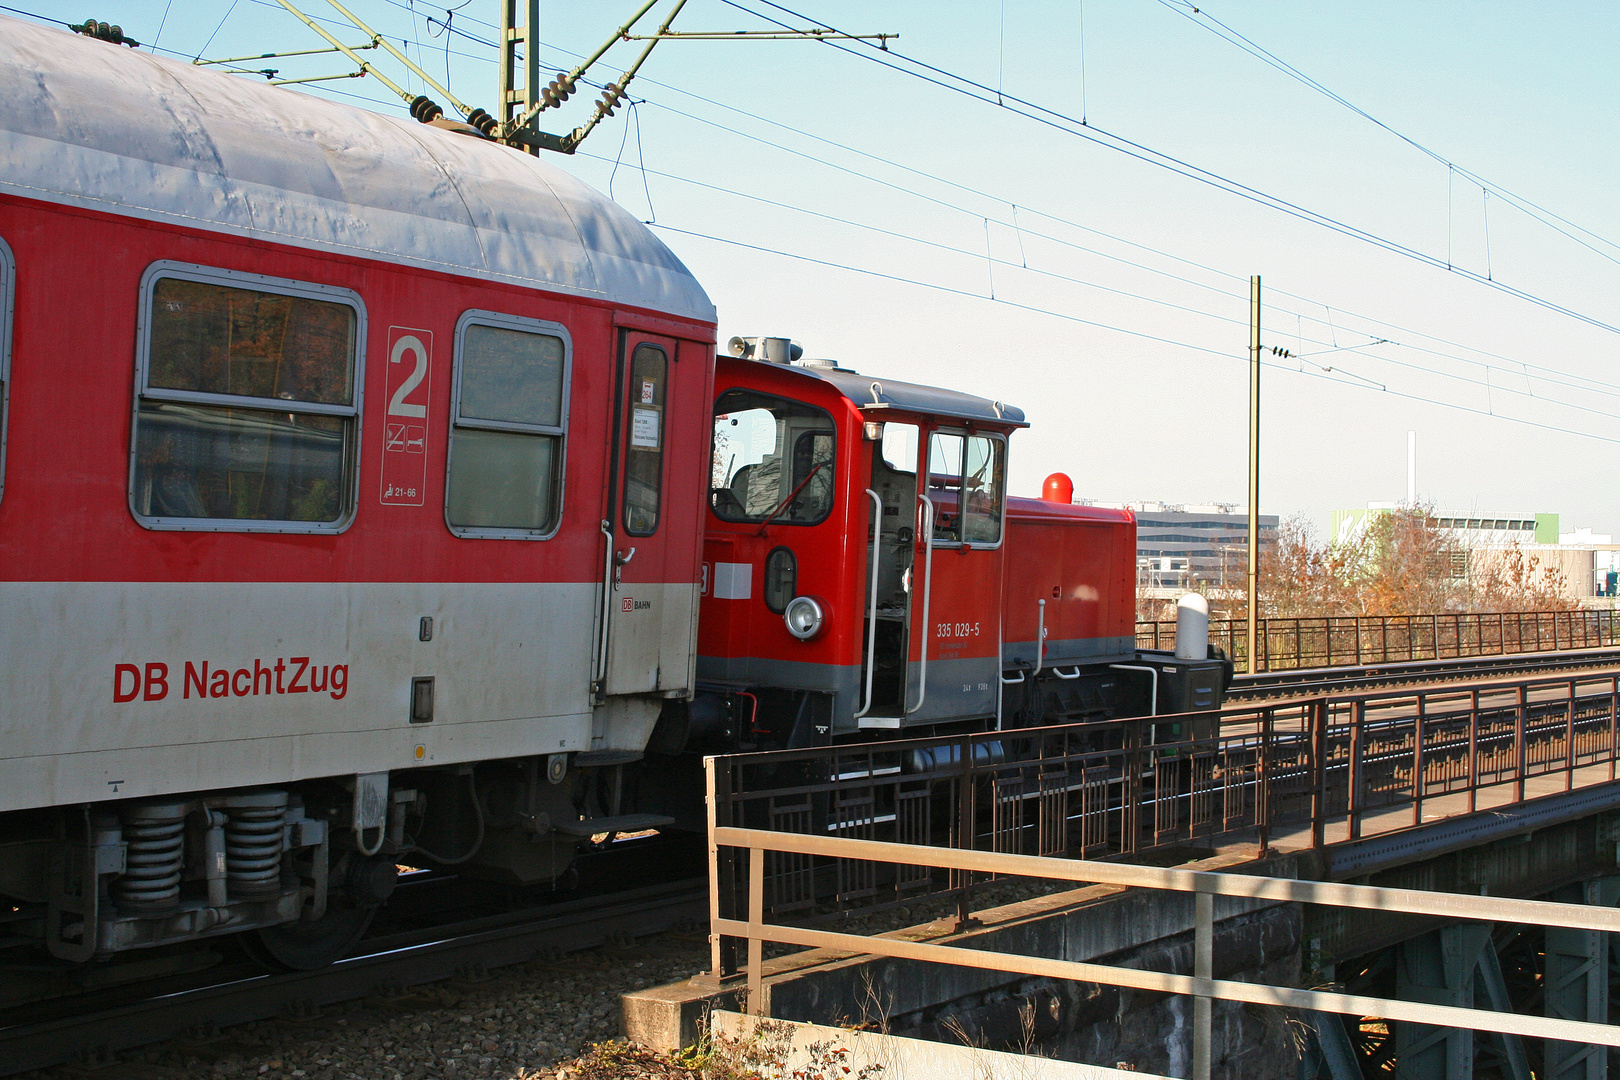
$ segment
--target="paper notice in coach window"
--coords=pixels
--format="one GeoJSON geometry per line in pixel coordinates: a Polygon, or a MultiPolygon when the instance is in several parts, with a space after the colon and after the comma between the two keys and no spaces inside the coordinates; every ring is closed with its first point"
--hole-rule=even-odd
{"type": "Polygon", "coordinates": [[[389,328],[382,466],[381,499],[382,504],[423,506],[426,480],[432,334],[428,331],[394,326],[389,328]]]}
{"type": "Polygon", "coordinates": [[[660,448],[660,410],[655,407],[635,406],[633,412],[630,444],[632,449],[641,449],[656,450],[660,448]]]}

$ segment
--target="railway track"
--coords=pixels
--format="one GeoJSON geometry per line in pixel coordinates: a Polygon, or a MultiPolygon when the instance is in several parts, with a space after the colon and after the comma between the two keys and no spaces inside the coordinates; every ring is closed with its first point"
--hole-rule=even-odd
{"type": "Polygon", "coordinates": [[[153,980],[112,995],[87,994],[32,1003],[0,1013],[0,1077],[76,1060],[88,1065],[111,1064],[116,1053],[179,1036],[288,1014],[310,1016],[324,1006],[442,980],[702,923],[708,916],[707,886],[704,878],[687,878],[621,892],[584,896],[567,902],[438,925],[385,932],[362,942],[362,954],[316,971],[264,974],[230,962],[202,974],[178,990],[175,978],[153,980]]]}
{"type": "Polygon", "coordinates": [[[1620,647],[1559,652],[1392,663],[1353,668],[1304,669],[1236,676],[1227,694],[1229,700],[1242,701],[1456,681],[1460,682],[1528,675],[1547,674],[1620,666],[1620,647]]]}

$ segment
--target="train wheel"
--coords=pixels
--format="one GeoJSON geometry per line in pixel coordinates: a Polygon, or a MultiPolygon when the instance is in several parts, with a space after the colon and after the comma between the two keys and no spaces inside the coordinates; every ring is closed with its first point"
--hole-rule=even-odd
{"type": "Polygon", "coordinates": [[[368,928],[376,912],[376,907],[329,909],[323,918],[315,921],[296,921],[258,930],[243,936],[243,947],[255,961],[272,970],[290,971],[313,970],[327,966],[348,954],[368,928]]]}
{"type": "Polygon", "coordinates": [[[299,920],[258,930],[244,939],[245,948],[255,960],[274,970],[312,970],[324,967],[347,955],[370,925],[377,910],[392,894],[397,882],[398,868],[390,858],[382,856],[359,857],[351,852],[340,863],[337,878],[344,883],[341,890],[333,890],[323,917],[314,921],[299,920]]]}

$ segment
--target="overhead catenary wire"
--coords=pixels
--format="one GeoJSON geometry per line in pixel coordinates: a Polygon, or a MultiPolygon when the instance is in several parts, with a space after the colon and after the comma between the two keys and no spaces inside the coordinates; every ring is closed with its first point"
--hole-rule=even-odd
{"type": "MultiPolygon", "coordinates": [[[[657,80],[644,81],[733,113],[988,200],[1004,202],[1002,198],[961,183],[795,127],[657,80]]],[[[800,157],[975,218],[983,217],[982,212],[890,181],[649,98],[646,104],[800,157]]],[[[1535,364],[1343,308],[1343,313],[1373,325],[1512,364],[1577,380],[1582,385],[1620,389],[1620,383],[1612,383],[1545,365],[1535,364]]],[[[1245,294],[1208,283],[1011,222],[1000,221],[1008,227],[1121,264],[1234,299],[1242,299],[1245,294]]],[[[1244,280],[1241,276],[1095,228],[1051,212],[1021,204],[1020,209],[1060,225],[1080,230],[1146,253],[1235,282],[1244,280]]],[[[1318,307],[1329,307],[1320,300],[1281,289],[1272,289],[1270,294],[1318,307]]],[[[1405,343],[1404,347],[1484,367],[1486,362],[1405,343]]],[[[1319,322],[1316,317],[1268,300],[1266,309],[1319,322]]]]}
{"type": "MultiPolygon", "coordinates": [[[[1177,305],[1171,302],[1161,300],[1157,298],[1145,296],[1138,293],[1131,293],[1127,290],[1115,289],[1111,289],[1106,286],[1101,286],[1091,282],[1085,282],[1081,279],[1076,279],[1069,275],[1065,275],[1050,271],[1046,271],[1039,268],[1033,268],[1027,267],[1027,259],[1022,257],[1018,263],[1014,263],[1008,260],[1000,260],[1009,266],[1027,269],[1034,273],[1052,277],[1056,279],[1065,280],[1074,280],[1091,287],[1105,289],[1111,292],[1152,303],[1163,304],[1168,307],[1172,307],[1205,317],[1219,319],[1225,321],[1234,322],[1237,320],[1231,320],[1211,312],[1205,311],[1195,308],[1189,308],[1184,305],[1177,305]]],[[[1028,230],[1027,225],[1021,225],[1015,221],[1008,226],[1014,228],[1019,232],[1021,241],[1024,232],[1029,231],[1034,235],[1039,236],[1046,236],[1055,242],[1068,244],[1070,246],[1076,246],[1105,258],[1109,258],[1142,268],[1142,269],[1157,273],[1165,273],[1157,268],[1148,266],[1145,264],[1133,262],[1108,253],[1098,251],[1092,248],[1086,248],[1080,245],[1075,245],[1071,242],[1036,231],[1028,230]]],[[[937,177],[920,170],[915,170],[896,162],[889,162],[875,155],[865,154],[874,160],[881,161],[895,166],[938,181],[942,183],[951,184],[964,190],[972,192],[979,195],[986,195],[981,192],[976,192],[964,185],[960,185],[941,177],[937,177]]],[[[1421,352],[1428,352],[1429,354],[1466,363],[1480,364],[1482,362],[1465,358],[1451,356],[1436,350],[1425,350],[1420,347],[1398,342],[1389,343],[1394,347],[1401,348],[1414,348],[1421,352]]],[[[1201,264],[1194,263],[1189,260],[1183,260],[1176,256],[1163,252],[1154,252],[1162,257],[1170,258],[1198,268],[1224,277],[1231,276],[1219,271],[1214,268],[1201,266],[1201,264]]],[[[1406,364],[1399,364],[1409,369],[1431,375],[1438,375],[1449,378],[1456,378],[1458,377],[1450,373],[1442,372],[1438,372],[1431,368],[1420,365],[1406,364]]],[[[1025,207],[1026,212],[1033,213],[1045,217],[1063,224],[1084,228],[1076,223],[1067,221],[1058,216],[1046,214],[1045,212],[1025,207]]],[[[1173,277],[1177,280],[1184,281],[1198,286],[1202,288],[1210,288],[1219,293],[1223,293],[1226,291],[1179,275],[1165,275],[1173,277]]],[[[1507,357],[1497,357],[1516,365],[1518,373],[1528,373],[1529,369],[1535,365],[1529,365],[1522,361],[1515,360],[1507,357]]],[[[336,92],[343,96],[373,104],[379,104],[375,99],[367,98],[363,95],[347,94],[340,91],[329,91],[327,92],[336,92]]],[[[1100,234],[1114,241],[1142,248],[1146,247],[1142,245],[1135,245],[1134,242],[1118,237],[1109,236],[1109,234],[1100,234]]],[[[958,206],[941,200],[936,200],[945,206],[949,206],[954,209],[964,212],[973,212],[967,208],[958,206]]],[[[1571,378],[1578,379],[1583,383],[1591,383],[1596,380],[1588,380],[1584,376],[1572,375],[1571,378]]],[[[903,190],[913,194],[919,194],[900,185],[894,185],[890,184],[899,190],[903,190]]],[[[1472,350],[1472,347],[1458,344],[1454,342],[1447,342],[1458,348],[1472,350]]],[[[1475,385],[1485,385],[1479,380],[1462,379],[1461,381],[1472,383],[1475,385]]],[[[1596,415],[1607,416],[1608,414],[1603,413],[1599,410],[1582,410],[1592,412],[1596,415]]],[[[648,172],[653,172],[654,175],[660,175],[655,171],[643,169],[644,181],[648,172]]],[[[858,222],[850,222],[850,224],[863,228],[868,227],[858,222]]],[[[714,104],[721,104],[712,101],[711,99],[705,99],[698,95],[690,95],[697,97],[701,100],[710,101],[714,104]]],[[[490,47],[494,47],[492,43],[479,41],[479,43],[490,47]]],[[[1567,403],[1557,401],[1554,398],[1553,403],[1560,405],[1566,405],[1567,403]]],[[[1296,299],[1306,300],[1306,302],[1316,303],[1314,301],[1310,301],[1305,298],[1297,297],[1293,297],[1296,299]]],[[[1444,342],[1446,339],[1432,338],[1430,339],[1444,342]]],[[[821,140],[836,146],[840,144],[830,143],[830,140],[821,140]]],[[[647,192],[650,206],[651,202],[650,191],[647,192]]],[[[1534,397],[1533,392],[1528,392],[1526,396],[1534,397]]],[[[746,133],[738,132],[738,134],[749,137],[746,133]]],[[[1370,317],[1364,316],[1358,316],[1358,318],[1367,319],[1370,317]]],[[[1380,357],[1381,360],[1390,360],[1386,357],[1380,357]]],[[[255,0],[255,2],[265,2],[265,0],[255,0]]],[[[396,6],[403,8],[404,5],[396,4],[396,6]]],[[[856,172],[855,175],[868,175],[856,172]]],[[[690,116],[691,114],[683,113],[682,115],[690,116]]],[[[854,151],[863,154],[866,152],[860,151],[854,151]]],[[[655,80],[648,80],[651,84],[655,80]]],[[[1562,385],[1576,385],[1566,383],[1562,385]]],[[[810,137],[819,138],[819,137],[811,135],[810,137]]],[[[30,14],[32,13],[22,12],[24,14],[30,14]]],[[[476,37],[471,40],[479,40],[476,37]]],[[[683,93],[690,93],[685,91],[680,91],[683,93]]],[[[1429,335],[1421,335],[1427,338],[1429,335]]],[[[1398,361],[1390,361],[1398,364],[1398,361]]],[[[1537,376],[1540,378],[1546,378],[1543,376],[1537,376]]],[[[1543,369],[1546,370],[1557,370],[1555,369],[1543,369]]],[[[1008,224],[1003,221],[999,223],[1008,224]]],[[[670,88],[678,90],[680,88],[670,88]]],[[[681,110],[671,110],[677,112],[681,110]]],[[[790,128],[787,130],[795,130],[790,128]]],[[[810,133],[802,133],[807,135],[810,133]]]]}
{"type": "MultiPolygon", "coordinates": [[[[987,199],[996,199],[996,197],[970,187],[871,153],[864,151],[776,122],[697,94],[651,79],[643,79],[650,84],[672,90],[738,114],[749,117],[841,149],[858,154],[870,159],[987,199]]],[[[1407,335],[1414,335],[1459,349],[1492,357],[1514,365],[1523,371],[1534,368],[1540,371],[1554,373],[1550,381],[1575,388],[1593,388],[1609,386],[1620,391],[1620,385],[1611,384],[1585,376],[1542,365],[1534,365],[1518,359],[1489,353],[1474,347],[1379,320],[1369,316],[1348,312],[1357,318],[1375,325],[1386,326],[1407,335]]],[[[846,172],[931,201],[958,212],[984,217],[971,208],[961,206],[873,176],[845,166],[840,166],[826,160],[738,130],[692,114],[657,101],[647,103],[700,122],[706,123],[786,152],[794,153],[846,172]]],[[[1033,235],[1114,261],[1214,292],[1222,296],[1235,297],[1241,295],[1234,290],[1228,290],[1176,274],[1088,246],[1046,233],[1028,229],[1015,222],[1011,223],[1000,221],[1019,231],[1021,241],[1023,232],[1031,231],[1033,235]]],[[[1034,208],[1025,207],[1028,211],[1060,224],[1094,233],[1111,241],[1149,252],[1157,257],[1170,259],[1191,267],[1229,279],[1241,281],[1240,277],[1194,261],[1185,259],[1146,245],[1141,245],[1122,237],[1091,228],[1080,223],[1034,208]]],[[[1483,369],[1493,366],[1487,362],[1446,353],[1442,351],[1409,344],[1397,342],[1396,347],[1412,349],[1423,354],[1454,360],[1458,362],[1476,365],[1483,369]]],[[[1315,305],[1321,302],[1279,290],[1276,294],[1315,305]]],[[[489,48],[494,48],[494,43],[463,32],[464,36],[489,48]]],[[[1416,370],[1423,370],[1450,378],[1449,373],[1437,372],[1419,366],[1409,365],[1416,370]]],[[[1314,317],[1287,309],[1280,309],[1299,317],[1315,319],[1314,317]]],[[[396,0],[384,1],[405,10],[406,5],[396,0]]],[[[1609,391],[1600,389],[1596,392],[1605,393],[1609,391]]],[[[1463,380],[1477,383],[1479,380],[1463,380]]]]}
{"type": "MultiPolygon", "coordinates": [[[[678,86],[643,76],[643,82],[825,145],[997,203],[1005,202],[1002,198],[961,183],[694,92],[678,86]]],[[[979,211],[940,199],[739,129],[652,99],[642,99],[643,103],[787,153],[792,154],[974,217],[982,216],[979,211]]],[[[1524,369],[1555,373],[1584,386],[1620,388],[1617,384],[1504,355],[1346,309],[1343,313],[1374,325],[1508,363],[1524,369]]],[[[1240,276],[1034,207],[1022,206],[1025,211],[1059,224],[1096,235],[1113,242],[1233,281],[1245,280],[1240,276]]],[[[1227,297],[1241,298],[1242,294],[1046,233],[1034,232],[1035,236],[1227,297]]],[[[1481,366],[1489,366],[1480,361],[1406,343],[1402,347],[1481,366]]],[[[1315,306],[1329,306],[1316,299],[1276,288],[1269,293],[1315,306]]],[[[1292,316],[1319,321],[1313,317],[1268,301],[1265,307],[1292,316]]],[[[549,44],[546,48],[577,59],[577,55],[549,44]]],[[[493,43],[468,35],[469,39],[493,48],[493,43]]],[[[1027,231],[1014,220],[1008,227],[1027,231]]],[[[404,9],[400,0],[383,0],[404,9]]]]}
{"type": "MultiPolygon", "coordinates": [[[[657,229],[729,246],[959,296],[1007,306],[1040,315],[1089,326],[1229,360],[1239,361],[1233,353],[1097,321],[1066,313],[1001,298],[994,299],[973,291],[834,261],[822,259],[748,242],[659,223],[651,226],[657,229]]],[[[1450,410],[1488,417],[1542,430],[1619,445],[1620,438],[1475,408],[1459,403],[1384,387],[1377,392],[1450,410]]],[[[1328,373],[1305,371],[1274,361],[1262,361],[1263,366],[1292,374],[1301,374],[1340,385],[1371,390],[1362,383],[1330,378],[1328,373]]]]}
{"type": "MultiPolygon", "coordinates": [[[[998,198],[971,187],[859,149],[780,123],[691,92],[656,80],[646,79],[649,84],[663,87],[734,113],[767,123],[782,129],[861,156],[866,158],[957,189],[976,196],[991,199],[998,198]]],[[[1514,365],[1517,372],[1524,373],[1532,369],[1545,373],[1550,372],[1555,373],[1550,382],[1579,389],[1601,387],[1613,385],[1585,376],[1539,365],[1530,364],[1524,361],[1491,353],[1447,339],[1427,334],[1360,314],[1355,316],[1374,325],[1387,326],[1409,336],[1414,336],[1448,345],[1454,348],[1492,357],[1514,365]]],[[[1000,222],[1019,231],[1021,243],[1025,232],[1074,249],[1084,251],[1097,256],[1213,292],[1218,295],[1233,297],[1240,295],[1235,291],[1225,289],[1112,253],[1037,230],[1030,230],[1026,224],[1000,222]]],[[[1124,245],[1227,279],[1240,280],[1238,276],[1138,243],[1036,208],[1024,207],[1025,211],[1062,225],[1083,230],[1124,245]]],[[[844,166],[837,166],[823,158],[819,158],[758,137],[725,125],[714,125],[721,128],[787,152],[797,153],[811,160],[816,160],[877,183],[882,183],[898,191],[904,191],[917,197],[928,199],[942,206],[959,212],[981,216],[976,210],[930,196],[917,191],[844,166]]],[[[1424,354],[1479,366],[1483,368],[1490,366],[1487,362],[1454,355],[1437,349],[1429,349],[1409,343],[1397,343],[1397,347],[1411,349],[1424,354]]],[[[650,104],[700,122],[715,124],[712,121],[662,103],[654,101],[650,104]]],[[[459,27],[455,28],[457,35],[490,49],[494,49],[495,43],[463,31],[459,27]]],[[[369,103],[378,103],[377,99],[327,88],[327,92],[369,103]]],[[[1321,302],[1276,289],[1273,294],[1312,304],[1321,302]]],[[[391,5],[403,11],[412,12],[414,8],[396,0],[384,0],[391,5]]],[[[459,52],[458,54],[489,63],[495,62],[489,57],[481,57],[459,52]]],[[[1159,301],[1136,294],[1129,294],[1125,289],[1116,291],[1155,303],[1159,301]]],[[[1289,314],[1318,321],[1312,316],[1284,309],[1289,314]]],[[[272,0],[252,0],[266,6],[275,6],[272,0]]],[[[488,26],[493,25],[473,17],[470,22],[488,26]]],[[[1190,310],[1183,305],[1167,304],[1170,306],[1190,310]]],[[[1536,377],[1547,380],[1550,376],[1543,374],[1536,377]]],[[[1599,389],[1598,393],[1607,393],[1607,390],[1599,389]]],[[[1067,275],[1053,275],[1060,278],[1067,275]]],[[[1021,262],[1027,264],[1027,258],[1021,262]]],[[[1095,283],[1086,283],[1095,287],[1095,283]]]]}
{"type": "MultiPolygon", "coordinates": [[[[984,260],[990,268],[990,289],[987,299],[1000,302],[1006,297],[995,294],[994,268],[1000,266],[1085,287],[1118,296],[1165,307],[1235,326],[1247,326],[1247,320],[1187,306],[1052,271],[1029,267],[1009,259],[999,258],[987,250],[983,253],[848,218],[787,203],[656,169],[647,169],[643,166],[644,174],[701,188],[712,192],[798,213],[824,221],[843,225],[972,260],[984,260]]],[[[1532,392],[1505,388],[1491,382],[1487,371],[1485,378],[1474,378],[1365,351],[1376,346],[1407,348],[1403,343],[1387,338],[1378,338],[1349,345],[1307,337],[1300,331],[1299,340],[1327,347],[1320,353],[1297,352],[1295,357],[1306,358],[1329,352],[1356,351],[1361,355],[1407,370],[1484,389],[1489,395],[1493,390],[1536,399],[1532,392]]],[[[1589,406],[1557,399],[1539,398],[1540,402],[1610,420],[1620,420],[1620,414],[1589,406]]],[[[1382,386],[1386,385],[1339,367],[1338,371],[1352,378],[1382,386]]],[[[1092,320],[1088,324],[1128,333],[1125,328],[1092,320]]],[[[1064,317],[1063,313],[1040,307],[1042,312],[1064,317]]],[[[585,155],[607,163],[610,159],[597,155],[585,155]]]]}
{"type": "Polygon", "coordinates": [[[1620,260],[1552,223],[1557,222],[1579,232],[1612,249],[1620,250],[1620,244],[1601,235],[1457,164],[1449,158],[1379,119],[1218,19],[1206,9],[1187,0],[1158,0],[1161,4],[1375,125],[1422,153],[1534,219],[1611,262],[1620,260]]]}
{"type": "MultiPolygon", "coordinates": [[[[1599,329],[1620,335],[1620,327],[1529,291],[1458,266],[1448,266],[1446,261],[1405,244],[1300,205],[1101,128],[1083,123],[1060,111],[1011,94],[999,95],[984,84],[892,49],[858,51],[863,41],[847,46],[833,40],[821,40],[823,44],[953,92],[1008,111],[1035,122],[1326,229],[1475,282],[1599,329]]],[[[769,0],[751,0],[793,17],[841,33],[834,27],[769,0]]],[[[790,30],[793,26],[750,8],[738,0],[719,0],[726,5],[790,30]]]]}
{"type": "MultiPolygon", "coordinates": [[[[1004,200],[970,186],[780,122],[655,79],[642,76],[643,83],[660,87],[815,141],[956,189],[975,196],[999,202],[1004,200]]],[[[1387,328],[1409,337],[1414,336],[1524,368],[1551,373],[1574,382],[1561,384],[1609,388],[1620,392],[1620,385],[1544,365],[1534,364],[1356,312],[1341,309],[1345,313],[1370,324],[1387,328]]],[[[980,212],[826,160],[654,100],[643,99],[646,104],[725,130],[779,150],[797,155],[935,203],[941,206],[975,217],[984,217],[980,212]]],[[[1097,229],[1035,207],[1023,206],[1025,211],[1064,226],[1081,230],[1140,251],[1236,282],[1244,280],[1241,276],[1097,229]]],[[[1003,221],[1002,223],[1051,241],[1227,297],[1241,298],[1242,293],[1216,286],[1069,240],[1003,221]]],[[[1490,366],[1485,362],[1403,342],[1401,347],[1484,367],[1490,366]]],[[[1316,306],[1324,306],[1321,301],[1275,288],[1270,294],[1316,306]]],[[[495,43],[456,28],[458,35],[493,50],[495,43]]],[[[1268,302],[1267,307],[1287,314],[1315,320],[1312,316],[1268,302]]],[[[383,1],[402,10],[409,10],[401,0],[383,1]]],[[[469,21],[495,29],[493,24],[474,18],[469,21]]],[[[553,46],[545,47],[567,55],[574,55],[553,46]]],[[[489,57],[472,57],[490,63],[495,62],[489,57]]],[[[274,0],[253,0],[258,3],[270,3],[274,0]]]]}

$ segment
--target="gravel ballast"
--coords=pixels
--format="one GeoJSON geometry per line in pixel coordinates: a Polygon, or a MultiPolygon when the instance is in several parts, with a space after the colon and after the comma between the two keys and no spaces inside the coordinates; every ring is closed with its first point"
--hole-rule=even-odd
{"type": "MultiPolygon", "coordinates": [[[[96,1069],[70,1064],[25,1075],[36,1080],[86,1080],[91,1077],[218,1080],[405,1080],[421,1077],[532,1080],[564,1074],[585,1080],[603,1074],[597,1055],[577,1060],[594,1046],[619,1037],[621,993],[688,978],[708,966],[707,938],[701,931],[661,933],[626,946],[611,945],[495,970],[485,979],[457,979],[326,1008],[319,1017],[282,1018],[229,1028],[216,1038],[173,1040],[119,1054],[117,1065],[96,1069]]],[[[684,1070],[656,1073],[657,1062],[624,1059],[624,1075],[685,1075],[684,1070]]]]}

